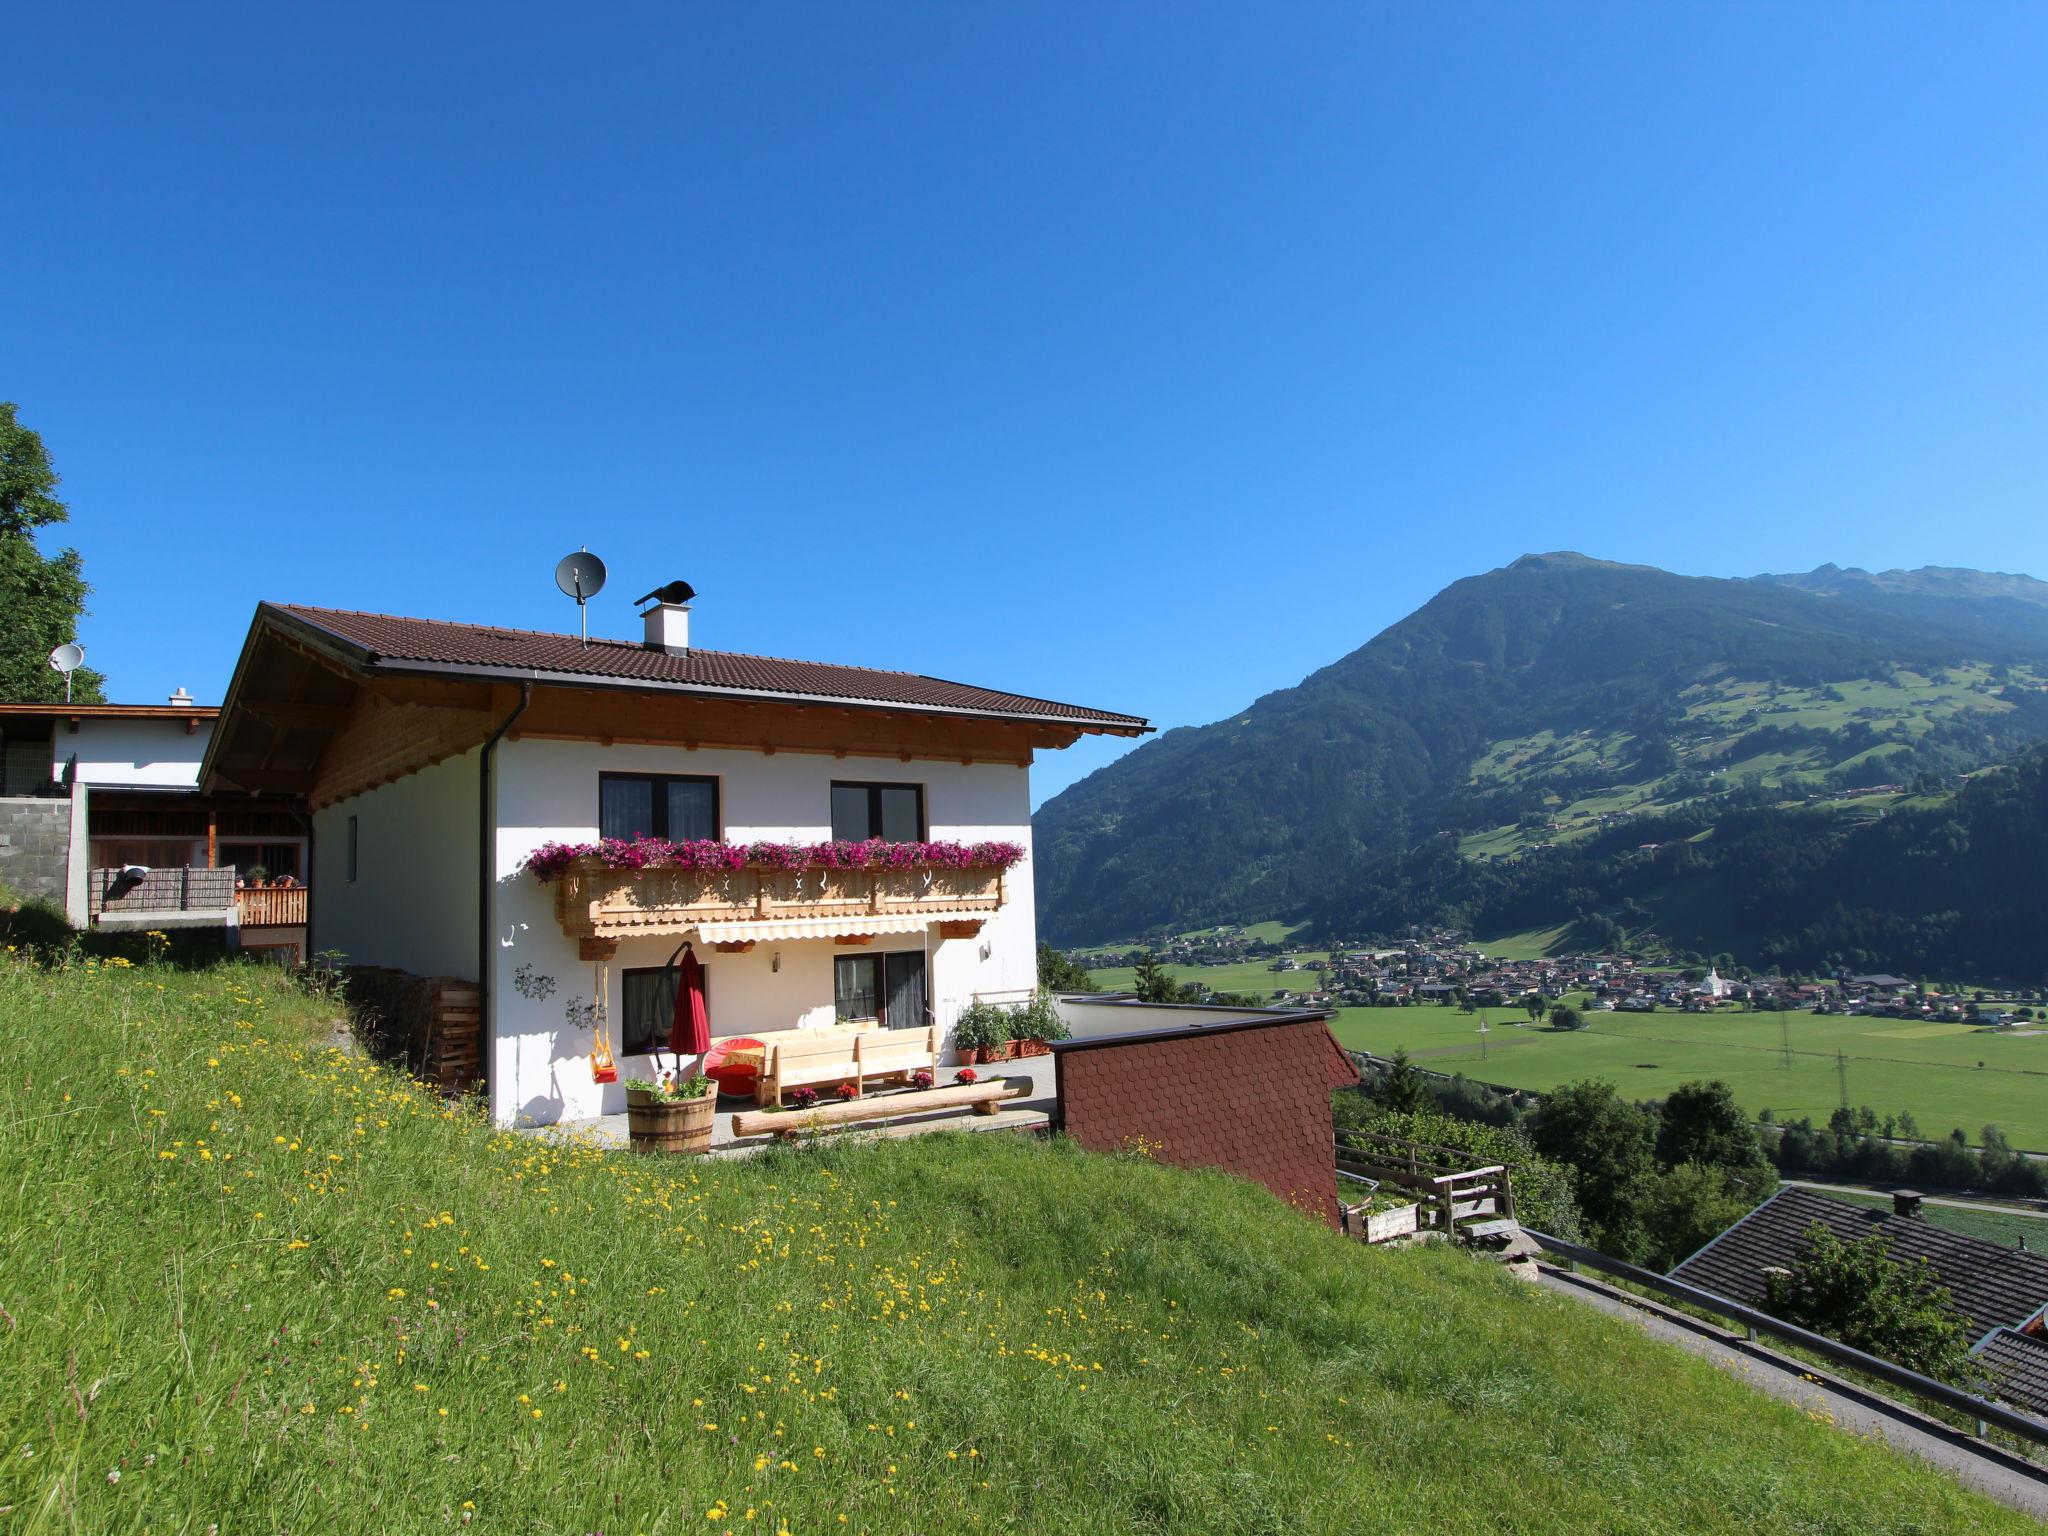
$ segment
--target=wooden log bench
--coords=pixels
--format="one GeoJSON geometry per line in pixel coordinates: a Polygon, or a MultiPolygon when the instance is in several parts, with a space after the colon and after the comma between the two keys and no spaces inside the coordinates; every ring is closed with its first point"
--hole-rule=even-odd
{"type": "Polygon", "coordinates": [[[936,1071],[941,1031],[934,1025],[922,1029],[896,1030],[877,1028],[779,1031],[763,1038],[763,1059],[756,1094],[758,1104],[780,1106],[786,1091],[800,1086],[833,1088],[844,1082],[854,1083],[857,1093],[864,1093],[869,1079],[890,1078],[906,1081],[917,1070],[936,1071]]]}
{"type": "Polygon", "coordinates": [[[981,1116],[998,1114],[1002,1101],[1028,1091],[1028,1080],[999,1080],[912,1091],[877,1097],[823,1103],[806,1110],[755,1110],[732,1114],[731,1123],[736,1138],[770,1133],[785,1141],[793,1141],[806,1132],[950,1109],[970,1109],[981,1116]]]}

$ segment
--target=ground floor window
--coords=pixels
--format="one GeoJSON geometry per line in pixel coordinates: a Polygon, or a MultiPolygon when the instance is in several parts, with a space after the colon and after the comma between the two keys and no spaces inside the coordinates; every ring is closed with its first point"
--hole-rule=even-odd
{"type": "Polygon", "coordinates": [[[835,1012],[839,1021],[875,1019],[888,1028],[916,1028],[928,1023],[925,958],[921,950],[895,953],[850,955],[835,957],[835,1012]]]}
{"type": "MultiPolygon", "coordinates": [[[[680,978],[679,968],[655,967],[624,970],[620,976],[616,1022],[617,1054],[623,1057],[646,1055],[669,1050],[680,978]]],[[[710,977],[705,973],[704,990],[708,1002],[710,977]]]]}

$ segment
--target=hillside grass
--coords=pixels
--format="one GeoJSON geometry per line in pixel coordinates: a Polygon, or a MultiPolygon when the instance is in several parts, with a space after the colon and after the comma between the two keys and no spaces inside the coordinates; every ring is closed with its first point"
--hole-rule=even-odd
{"type": "Polygon", "coordinates": [[[1486,1009],[1491,1028],[1482,1061],[1476,1017],[1449,1006],[1340,1009],[1333,1030],[1346,1046],[1386,1055],[1405,1049],[1422,1066],[1510,1087],[1544,1091],[1584,1077],[1609,1078],[1631,1099],[1661,1097],[1683,1082],[1707,1078],[1725,1080],[1751,1114],[1768,1107],[1781,1120],[1809,1117],[1823,1124],[1841,1101],[1836,1052],[1845,1059],[1848,1102],[1888,1113],[1910,1109],[1925,1134],[1938,1136],[1960,1126],[1974,1144],[1987,1122],[2001,1126],[2017,1147],[2048,1151],[2048,1033],[2030,1035],[1958,1025],[1934,1035],[1927,1025],[1892,1019],[1804,1013],[1594,1013],[1589,1029],[1570,1033],[1529,1025],[1520,1010],[1486,1009]],[[1791,1066],[1784,1065],[1781,1028],[1790,1032],[1791,1066]]]}
{"type": "Polygon", "coordinates": [[[7,1532],[644,1532],[1216,1531],[1805,1532],[1837,1536],[2034,1529],[1920,1466],[1809,1418],[1613,1321],[1449,1250],[1366,1251],[1235,1180],[1000,1135],[949,1136],[722,1162],[647,1159],[502,1132],[327,1041],[329,1013],[265,969],[39,968],[0,957],[0,1518],[7,1532]]]}

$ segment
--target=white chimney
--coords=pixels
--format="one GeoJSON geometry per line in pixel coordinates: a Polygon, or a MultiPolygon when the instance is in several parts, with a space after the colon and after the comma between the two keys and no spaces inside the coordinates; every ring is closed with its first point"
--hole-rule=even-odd
{"type": "Polygon", "coordinates": [[[661,602],[648,609],[642,614],[644,626],[644,643],[647,648],[674,654],[684,654],[689,650],[689,604],[661,602]]]}
{"type": "Polygon", "coordinates": [[[182,707],[191,707],[195,704],[193,697],[181,686],[168,697],[168,705],[182,707]]]}

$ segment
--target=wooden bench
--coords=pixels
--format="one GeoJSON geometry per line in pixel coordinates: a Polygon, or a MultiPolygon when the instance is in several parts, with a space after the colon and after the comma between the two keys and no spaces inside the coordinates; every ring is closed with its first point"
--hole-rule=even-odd
{"type": "Polygon", "coordinates": [[[934,1025],[923,1029],[895,1030],[875,1028],[778,1031],[763,1037],[764,1057],[756,1094],[758,1104],[780,1106],[787,1091],[796,1087],[833,1087],[849,1081],[862,1093],[869,1079],[892,1078],[907,1081],[916,1070],[936,1071],[941,1031],[934,1025]]]}
{"type": "Polygon", "coordinates": [[[1021,1095],[1028,1090],[1025,1081],[997,1079],[986,1082],[921,1090],[846,1102],[828,1102],[803,1111],[761,1109],[732,1115],[732,1130],[737,1138],[767,1133],[791,1141],[807,1132],[827,1130],[835,1126],[966,1107],[981,1115],[996,1115],[1004,1099],[1021,1095]]]}

